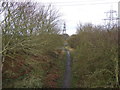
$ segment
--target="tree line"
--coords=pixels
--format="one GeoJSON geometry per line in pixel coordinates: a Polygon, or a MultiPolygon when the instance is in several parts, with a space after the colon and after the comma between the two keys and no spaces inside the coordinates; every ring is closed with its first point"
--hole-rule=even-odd
{"type": "Polygon", "coordinates": [[[48,85],[43,85],[43,81],[44,81],[48,71],[50,70],[52,64],[56,63],[56,60],[59,56],[60,49],[59,49],[63,44],[63,40],[61,35],[60,34],[61,27],[60,26],[61,22],[60,19],[60,15],[58,11],[51,5],[46,6],[42,4],[38,3],[26,2],[7,2],[1,1],[1,5],[0,6],[1,10],[0,13],[5,16],[4,17],[1,22],[2,36],[2,52],[1,50],[2,55],[2,59],[3,71],[2,70],[3,76],[3,87],[45,87],[48,85]],[[24,75],[27,75],[29,71],[32,71],[30,76],[29,74],[29,79],[27,80],[22,79],[24,83],[18,82],[21,80],[16,81],[15,78],[23,77],[24,79],[24,75]],[[47,70],[44,69],[47,68],[47,70]]]}
{"type": "Polygon", "coordinates": [[[73,73],[73,86],[76,87],[85,87],[92,88],[101,87],[108,88],[119,87],[119,74],[118,55],[118,27],[114,27],[110,29],[106,28],[105,28],[102,26],[95,26],[89,23],[87,24],[78,24],[77,30],[77,34],[71,36],[68,40],[68,42],[71,48],[75,49],[74,50],[72,53],[73,63],[72,67],[73,73]]]}

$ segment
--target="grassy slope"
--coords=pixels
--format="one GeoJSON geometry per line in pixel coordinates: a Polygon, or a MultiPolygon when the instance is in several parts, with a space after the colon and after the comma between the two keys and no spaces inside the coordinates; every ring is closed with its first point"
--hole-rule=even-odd
{"type": "Polygon", "coordinates": [[[58,87],[62,88],[61,87],[63,86],[63,82],[65,69],[66,56],[66,53],[64,51],[62,52],[63,54],[61,58],[58,63],[59,65],[60,72],[59,73],[60,77],[58,81],[58,87]]]}
{"type": "Polygon", "coordinates": [[[19,57],[16,57],[17,61],[23,61],[23,63],[18,69],[17,67],[20,62],[18,62],[18,64],[16,64],[16,63],[13,59],[9,58],[9,61],[13,61],[14,62],[13,68],[11,64],[12,63],[8,63],[8,60],[6,64],[4,64],[3,73],[4,77],[5,76],[3,80],[3,87],[6,88],[24,88],[22,87],[29,88],[39,88],[43,87],[43,88],[47,87],[47,88],[51,87],[58,88],[56,87],[61,87],[62,85],[64,69],[65,55],[65,54],[62,50],[57,57],[56,57],[55,53],[53,56],[49,55],[41,55],[37,56],[29,55],[22,54],[24,55],[19,55],[19,57]],[[23,71],[27,69],[24,68],[30,68],[30,72],[29,73],[25,73],[21,75],[17,76],[17,73],[18,74],[22,74],[17,72],[19,71],[23,71]],[[16,76],[16,77],[11,78],[13,77],[11,76],[16,76]],[[14,69],[16,68],[17,70],[14,69]],[[9,76],[9,80],[8,78],[9,76]],[[23,58],[20,58],[21,57],[23,58]],[[14,75],[13,74],[14,72],[14,75]]]}
{"type": "MultiPolygon", "coordinates": [[[[82,35],[78,35],[78,37],[75,37],[81,39],[79,42],[80,43],[76,43],[76,47],[75,52],[73,51],[72,50],[71,54],[73,58],[72,73],[73,76],[72,81],[72,87],[78,88],[81,87],[87,87],[91,88],[102,87],[106,88],[109,87],[116,87],[117,84],[116,79],[117,75],[115,71],[116,70],[115,67],[117,67],[116,63],[114,63],[118,60],[115,61],[115,58],[117,58],[117,53],[118,55],[117,49],[116,36],[117,36],[116,32],[113,32],[112,31],[108,33],[107,32],[103,32],[99,33],[96,32],[90,35],[90,34],[87,35],[86,33],[84,36],[84,32],[82,35]],[[115,33],[115,35],[113,34],[115,33]]],[[[71,41],[72,45],[73,44],[72,42],[74,41],[71,41]]],[[[76,41],[76,39],[73,40],[76,41]]]]}

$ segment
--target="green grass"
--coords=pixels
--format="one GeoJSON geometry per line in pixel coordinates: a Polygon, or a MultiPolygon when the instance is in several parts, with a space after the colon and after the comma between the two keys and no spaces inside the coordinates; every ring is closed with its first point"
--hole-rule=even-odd
{"type": "Polygon", "coordinates": [[[72,67],[72,79],[71,82],[72,80],[71,84],[72,86],[70,87],[75,88],[77,87],[78,77],[76,77],[76,75],[74,71],[75,71],[75,65],[74,67],[75,64],[74,63],[75,51],[71,51],[70,54],[71,52],[71,57],[72,63],[71,61],[72,67]]]}
{"type": "Polygon", "coordinates": [[[64,53],[58,61],[58,63],[60,71],[59,73],[60,77],[58,81],[58,87],[62,88],[63,85],[64,75],[66,62],[66,53],[64,51],[64,53]]]}

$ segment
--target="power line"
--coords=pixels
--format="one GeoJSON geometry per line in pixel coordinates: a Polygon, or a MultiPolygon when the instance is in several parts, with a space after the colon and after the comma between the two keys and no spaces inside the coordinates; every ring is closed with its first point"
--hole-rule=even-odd
{"type": "MultiPolygon", "coordinates": [[[[101,5],[106,4],[115,4],[116,3],[117,4],[119,2],[106,2],[102,3],[69,3],[71,4],[67,3],[69,4],[65,3],[57,3],[59,4],[55,3],[50,3],[57,6],[72,6],[85,5],[94,5],[103,4],[101,5]]],[[[46,4],[51,4],[49,3],[43,3],[46,4]]]]}
{"type": "Polygon", "coordinates": [[[97,2],[95,3],[100,2],[105,3],[109,1],[107,0],[108,1],[104,0],[91,1],[84,1],[86,0],[82,1],[78,0],[80,1],[75,1],[63,2],[64,1],[60,2],[61,1],[57,2],[45,2],[43,3],[48,3],[59,4],[63,4],[68,3],[66,4],[73,3],[77,3],[86,2],[84,3],[88,2],[86,3],[97,2]]]}
{"type": "MultiPolygon", "coordinates": [[[[86,2],[84,3],[88,2],[86,3],[95,2],[101,2],[101,0],[99,1],[75,1],[63,2],[45,2],[48,3],[52,3],[56,4],[59,3],[57,4],[63,3],[61,4],[68,3],[66,4],[71,3],[77,3],[86,2]]],[[[106,0],[104,0],[104,1],[105,1],[106,0]]],[[[103,1],[102,0],[102,2],[103,2],[103,1]]]]}

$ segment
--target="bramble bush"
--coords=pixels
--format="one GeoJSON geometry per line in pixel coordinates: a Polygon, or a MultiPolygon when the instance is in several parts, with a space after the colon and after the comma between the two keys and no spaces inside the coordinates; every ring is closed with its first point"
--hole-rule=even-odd
{"type": "MultiPolygon", "coordinates": [[[[9,75],[9,73],[16,75],[19,74],[17,70],[16,69],[18,63],[19,65],[22,60],[21,68],[20,66],[19,71],[21,71],[25,70],[24,66],[25,67],[29,68],[32,67],[31,71],[32,70],[30,75],[35,76],[32,78],[26,79],[29,80],[23,83],[22,83],[18,80],[19,81],[12,80],[12,82],[8,83],[8,84],[4,82],[9,77],[4,77],[3,83],[3,87],[36,87],[42,87],[43,83],[41,79],[45,78],[43,73],[47,73],[45,72],[42,66],[44,61],[45,62],[54,62],[54,56],[53,59],[49,59],[48,56],[49,58],[48,52],[53,53],[63,45],[63,41],[61,36],[59,35],[60,29],[59,24],[61,23],[59,18],[60,16],[57,10],[55,9],[50,5],[46,6],[38,3],[26,2],[7,2],[1,1],[0,6],[1,9],[0,14],[3,14],[4,12],[4,18],[1,22],[2,36],[2,53],[1,51],[2,55],[3,59],[2,58],[3,70],[3,75],[9,75]],[[40,71],[38,72],[37,70],[36,72],[36,68],[40,71]],[[42,77],[37,77],[37,76],[41,76],[42,77]],[[20,86],[18,86],[19,84],[20,82],[20,86]],[[23,58],[18,58],[21,57],[23,58]],[[35,58],[38,57],[40,58],[35,58]],[[37,85],[32,85],[35,84],[37,85]],[[8,67],[9,65],[9,69],[8,67]]],[[[25,81],[25,78],[23,78],[23,81],[25,81]]],[[[44,63],[44,64],[48,64],[49,63],[44,63]]]]}
{"type": "Polygon", "coordinates": [[[78,29],[77,34],[73,36],[71,36],[68,40],[69,45],[76,50],[74,51],[73,56],[73,87],[87,87],[91,88],[98,87],[105,87],[103,88],[110,87],[118,87],[119,83],[118,85],[118,32],[117,28],[114,28],[107,30],[101,27],[94,26],[90,24],[87,24],[83,26],[79,25],[77,29],[78,29]]]}

